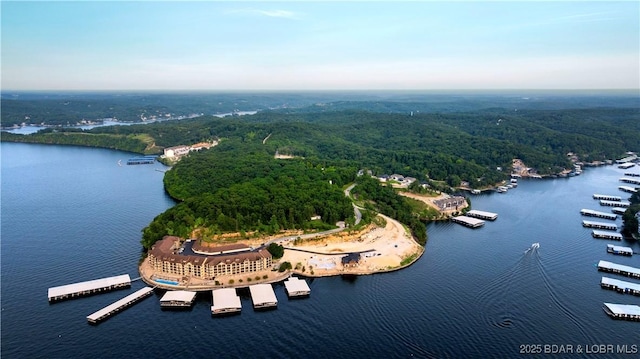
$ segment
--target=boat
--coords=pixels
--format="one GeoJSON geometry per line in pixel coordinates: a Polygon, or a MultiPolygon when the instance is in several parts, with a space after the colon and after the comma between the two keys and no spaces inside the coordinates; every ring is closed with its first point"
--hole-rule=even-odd
{"type": "Polygon", "coordinates": [[[496,187],[498,188],[496,189],[498,193],[504,193],[508,191],[508,187],[504,186],[498,186],[500,187],[496,187]]]}

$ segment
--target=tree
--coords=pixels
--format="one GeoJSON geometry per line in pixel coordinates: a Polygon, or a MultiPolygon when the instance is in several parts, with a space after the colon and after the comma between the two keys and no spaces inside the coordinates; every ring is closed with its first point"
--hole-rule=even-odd
{"type": "Polygon", "coordinates": [[[267,249],[274,259],[278,259],[283,257],[284,253],[284,247],[274,242],[272,244],[271,242],[267,248],[267,249]]]}

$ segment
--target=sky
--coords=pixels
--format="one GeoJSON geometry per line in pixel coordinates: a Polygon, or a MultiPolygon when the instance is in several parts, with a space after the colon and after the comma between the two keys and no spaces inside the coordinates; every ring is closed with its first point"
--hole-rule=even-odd
{"type": "Polygon", "coordinates": [[[452,1],[290,1],[286,2],[206,1],[182,2],[160,1],[66,1],[11,1],[1,0],[1,86],[3,90],[360,90],[405,89],[411,90],[492,89],[640,89],[640,1],[532,1],[452,1]]]}

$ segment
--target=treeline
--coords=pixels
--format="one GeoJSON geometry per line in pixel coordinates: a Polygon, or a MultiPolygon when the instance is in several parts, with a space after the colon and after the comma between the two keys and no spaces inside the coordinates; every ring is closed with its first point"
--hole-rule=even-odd
{"type": "Polygon", "coordinates": [[[406,225],[410,228],[412,234],[423,247],[426,244],[427,236],[425,224],[414,214],[412,208],[403,197],[399,195],[390,187],[381,185],[378,180],[369,176],[359,176],[356,181],[357,185],[352,189],[352,193],[359,201],[363,201],[368,209],[379,212],[397,220],[406,225]]]}
{"type": "Polygon", "coordinates": [[[352,205],[340,188],[355,176],[354,168],[325,168],[318,164],[302,160],[277,160],[256,146],[241,147],[229,140],[219,149],[197,153],[181,161],[171,170],[166,173],[165,187],[172,196],[183,201],[155,218],[143,231],[142,245],[147,248],[167,234],[189,237],[195,229],[203,230],[205,235],[213,235],[228,232],[240,232],[257,231],[263,234],[273,234],[285,229],[322,229],[333,228],[336,222],[341,220],[353,225],[354,217],[352,205]],[[311,218],[315,216],[320,216],[320,222],[311,218]],[[348,171],[351,177],[345,176],[348,171]]]}
{"type": "Polygon", "coordinates": [[[631,204],[625,211],[622,218],[623,220],[623,228],[622,232],[629,237],[633,236],[639,239],[640,233],[638,232],[639,224],[636,214],[640,211],[640,192],[635,192],[637,193],[633,193],[629,200],[631,204]]]}
{"type": "Polygon", "coordinates": [[[138,153],[144,153],[147,146],[145,142],[135,136],[125,135],[93,134],[80,131],[71,131],[57,132],[48,128],[46,131],[41,131],[35,134],[27,135],[22,135],[3,132],[1,139],[2,141],[28,143],[54,144],[71,145],[90,147],[106,148],[119,150],[138,153]]]}

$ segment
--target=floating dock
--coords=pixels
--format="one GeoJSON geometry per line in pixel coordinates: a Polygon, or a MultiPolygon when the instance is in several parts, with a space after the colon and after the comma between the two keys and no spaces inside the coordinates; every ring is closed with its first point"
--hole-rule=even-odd
{"type": "Polygon", "coordinates": [[[127,165],[133,165],[148,164],[152,164],[155,162],[156,158],[154,157],[140,157],[138,158],[132,158],[128,160],[127,161],[127,165]]]}
{"type": "Polygon", "coordinates": [[[637,189],[633,187],[627,186],[619,186],[618,189],[624,192],[631,193],[636,193],[637,191],[637,189]]]}
{"type": "Polygon", "coordinates": [[[497,219],[498,215],[497,213],[488,212],[484,211],[476,210],[470,210],[464,215],[471,217],[487,220],[491,220],[492,221],[497,219]]]}
{"type": "Polygon", "coordinates": [[[637,185],[640,185],[640,179],[625,177],[618,179],[622,182],[629,183],[637,185]]]}
{"type": "Polygon", "coordinates": [[[592,232],[592,236],[593,238],[604,239],[616,240],[621,241],[624,237],[619,233],[611,231],[593,230],[592,232]]]}
{"type": "Polygon", "coordinates": [[[167,291],[164,295],[160,300],[160,304],[161,308],[169,309],[173,308],[177,309],[182,308],[190,308],[193,304],[196,296],[196,292],[186,291],[167,291]]]}
{"type": "Polygon", "coordinates": [[[611,209],[611,212],[618,215],[625,215],[623,214],[627,211],[626,210],[625,208],[615,207],[611,209]]]}
{"type": "Polygon", "coordinates": [[[623,199],[619,196],[609,195],[596,194],[593,194],[593,198],[599,200],[617,201],[621,201],[623,199]]]}
{"type": "Polygon", "coordinates": [[[640,306],[636,305],[631,305],[608,303],[604,303],[603,308],[607,315],[615,319],[629,320],[634,321],[640,321],[640,306]]]}
{"type": "Polygon", "coordinates": [[[484,220],[474,218],[466,216],[458,216],[451,219],[453,222],[461,224],[471,228],[477,228],[482,226],[486,223],[485,222],[484,220]]]}
{"type": "Polygon", "coordinates": [[[626,201],[616,201],[600,200],[600,205],[604,206],[619,207],[623,207],[625,208],[630,206],[630,202],[626,201]]]}
{"type": "Polygon", "coordinates": [[[636,173],[628,172],[623,174],[626,176],[635,177],[640,177],[640,173],[636,173]]]}
{"type": "Polygon", "coordinates": [[[593,221],[583,220],[582,222],[584,227],[591,228],[603,229],[612,230],[617,230],[618,228],[616,224],[607,223],[603,222],[599,222],[593,221]]]}
{"type": "Polygon", "coordinates": [[[618,165],[617,167],[623,169],[628,169],[635,166],[635,164],[630,162],[626,162],[628,163],[623,163],[618,165]]]}
{"type": "Polygon", "coordinates": [[[613,273],[635,278],[640,278],[640,269],[633,267],[612,263],[607,261],[601,260],[598,264],[598,270],[601,271],[613,273]]]}
{"type": "Polygon", "coordinates": [[[237,294],[235,288],[224,288],[222,289],[218,289],[212,290],[213,304],[211,307],[211,311],[212,315],[220,316],[223,315],[236,314],[241,312],[241,303],[240,298],[237,294]]]}
{"type": "Polygon", "coordinates": [[[123,310],[145,298],[153,293],[153,289],[150,287],[145,287],[119,300],[96,312],[86,317],[89,323],[95,324],[123,310]]]}
{"type": "Polygon", "coordinates": [[[48,289],[48,298],[49,302],[57,301],[76,298],[102,292],[125,288],[131,286],[131,280],[129,274],[99,279],[60,286],[54,287],[48,289]]]}
{"type": "Polygon", "coordinates": [[[640,296],[640,284],[633,283],[606,277],[602,277],[601,282],[601,287],[604,288],[614,290],[620,293],[626,294],[630,294],[640,296]]]}
{"type": "Polygon", "coordinates": [[[262,309],[277,308],[277,299],[274,290],[270,284],[258,284],[249,286],[250,293],[252,298],[254,309],[262,309]]]}
{"type": "Polygon", "coordinates": [[[608,213],[602,212],[586,209],[583,209],[579,212],[584,216],[588,216],[602,218],[606,219],[615,220],[617,217],[617,215],[608,213]]]}
{"type": "Polygon", "coordinates": [[[310,288],[305,280],[295,277],[291,277],[284,282],[286,292],[289,298],[302,297],[306,297],[310,295],[310,288]]]}
{"type": "Polygon", "coordinates": [[[608,243],[607,248],[607,252],[610,253],[617,255],[630,256],[634,255],[633,254],[633,249],[629,247],[616,246],[608,243]]]}

